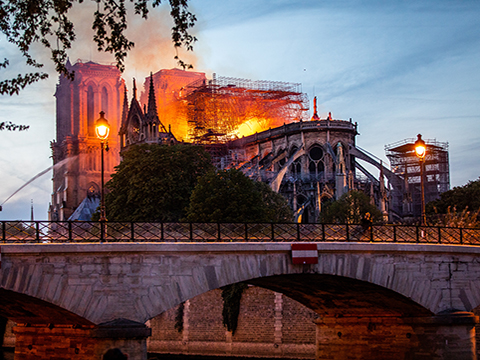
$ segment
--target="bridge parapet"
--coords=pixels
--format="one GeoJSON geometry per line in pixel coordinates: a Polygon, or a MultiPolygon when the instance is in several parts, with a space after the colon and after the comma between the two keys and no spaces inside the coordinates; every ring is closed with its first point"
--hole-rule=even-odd
{"type": "Polygon", "coordinates": [[[44,222],[17,221],[9,222],[2,220],[0,241],[4,243],[87,242],[127,242],[131,241],[140,242],[252,242],[292,242],[297,241],[312,242],[375,242],[480,245],[480,228],[429,226],[387,224],[373,225],[367,228],[354,224],[340,224],[258,223],[171,223],[149,222],[114,222],[68,221],[44,222]]]}

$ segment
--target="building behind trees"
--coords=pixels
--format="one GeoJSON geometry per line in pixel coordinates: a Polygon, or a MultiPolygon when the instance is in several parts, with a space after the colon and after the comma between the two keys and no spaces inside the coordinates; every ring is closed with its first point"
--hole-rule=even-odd
{"type": "MultiPolygon", "coordinates": [[[[253,179],[264,182],[286,197],[298,222],[319,222],[321,209],[328,202],[337,200],[349,190],[360,190],[366,193],[383,214],[384,221],[397,221],[404,216],[418,216],[418,166],[407,143],[394,144],[387,147],[387,155],[391,162],[391,169],[386,167],[383,162],[357,145],[358,125],[350,119],[337,119],[330,113],[322,119],[318,114],[315,98],[312,117],[308,115],[308,101],[299,84],[271,81],[256,81],[218,76],[208,79],[204,73],[174,69],[158,71],[145,78],[142,94],[138,94],[134,83],[130,94],[117,69],[108,65],[78,62],[68,67],[77,73],[74,81],[61,77],[55,95],[57,99],[57,138],[52,144],[54,166],[53,191],[50,220],[87,219],[98,203],[100,176],[99,160],[100,144],[93,134],[93,123],[102,109],[112,126],[106,163],[106,181],[120,160],[120,153],[133,144],[150,143],[166,144],[185,143],[202,144],[211,155],[215,166],[220,169],[237,168],[253,179]]],[[[448,144],[427,141],[427,202],[449,188],[448,144]]]]}

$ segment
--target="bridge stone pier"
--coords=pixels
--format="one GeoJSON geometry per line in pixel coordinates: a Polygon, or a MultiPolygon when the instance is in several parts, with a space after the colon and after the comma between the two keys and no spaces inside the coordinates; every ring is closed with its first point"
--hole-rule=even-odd
{"type": "Polygon", "coordinates": [[[7,244],[1,246],[0,297],[0,314],[14,321],[16,339],[15,360],[52,359],[100,359],[109,348],[117,347],[129,355],[129,359],[146,360],[146,340],[150,334],[146,321],[175,306],[202,293],[233,283],[245,282],[283,293],[317,312],[317,359],[476,359],[475,328],[478,318],[471,313],[480,303],[480,247],[469,246],[378,243],[325,243],[317,243],[319,255],[317,265],[292,265],[290,243],[161,243],[7,244]]]}

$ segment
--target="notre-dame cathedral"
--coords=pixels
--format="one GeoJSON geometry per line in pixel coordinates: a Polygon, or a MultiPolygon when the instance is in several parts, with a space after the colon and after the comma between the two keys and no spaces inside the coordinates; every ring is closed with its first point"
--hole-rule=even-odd
{"type": "MultiPolygon", "coordinates": [[[[231,78],[207,80],[204,73],[176,70],[163,70],[151,75],[145,80],[141,96],[143,107],[137,97],[137,88],[134,80],[130,103],[128,100],[126,86],[116,67],[80,61],[73,65],[67,64],[69,70],[75,72],[74,81],[61,77],[55,94],[57,102],[57,138],[52,144],[54,167],[52,201],[49,214],[50,220],[89,220],[99,203],[100,183],[100,142],[94,135],[94,124],[101,110],[111,125],[104,177],[109,179],[119,161],[122,150],[135,143],[151,143],[170,144],[177,141],[175,135],[180,133],[182,140],[203,144],[211,153],[215,165],[220,168],[236,167],[252,178],[269,183],[275,191],[282,193],[289,201],[296,214],[296,221],[316,222],[323,201],[339,197],[348,190],[357,186],[354,174],[355,158],[351,153],[358,127],[350,121],[319,118],[316,111],[311,119],[304,117],[309,105],[297,84],[274,82],[254,82],[231,78]],[[263,124],[267,129],[260,129],[246,136],[238,133],[231,137],[226,134],[247,119],[258,118],[260,112],[272,122],[263,124]]],[[[384,205],[384,196],[380,199],[377,191],[377,201],[384,205]]],[[[377,188],[384,184],[376,183],[377,188]]]]}
{"type": "MultiPolygon", "coordinates": [[[[100,185],[100,142],[95,136],[94,125],[100,111],[104,111],[111,128],[105,160],[105,180],[108,181],[120,159],[121,153],[131,145],[141,143],[170,144],[180,142],[202,144],[210,153],[217,168],[237,168],[253,179],[268,183],[273,189],[286,197],[295,214],[295,222],[317,222],[324,202],[339,198],[349,190],[356,189],[364,191],[384,214],[385,219],[394,220],[410,214],[403,209],[413,208],[404,202],[419,198],[403,196],[416,188],[416,183],[408,184],[416,178],[386,168],[380,160],[356,145],[357,125],[350,120],[337,120],[330,113],[324,120],[318,116],[315,99],[313,117],[307,116],[308,102],[300,84],[268,81],[258,81],[214,76],[209,81],[204,73],[174,69],[159,71],[146,77],[140,95],[134,79],[131,95],[127,97],[127,87],[118,70],[113,66],[79,61],[73,65],[67,62],[67,68],[75,73],[74,81],[61,76],[56,90],[57,136],[52,145],[54,167],[52,200],[49,213],[50,220],[89,220],[99,203],[100,185]],[[378,170],[378,175],[371,174],[358,160],[368,163],[378,170]]],[[[441,164],[446,163],[445,170],[428,178],[426,198],[434,200],[448,185],[448,162],[437,158],[448,159],[448,153],[444,148],[432,145],[429,162],[441,164]]],[[[407,151],[401,154],[406,160],[411,154],[407,151]]]]}

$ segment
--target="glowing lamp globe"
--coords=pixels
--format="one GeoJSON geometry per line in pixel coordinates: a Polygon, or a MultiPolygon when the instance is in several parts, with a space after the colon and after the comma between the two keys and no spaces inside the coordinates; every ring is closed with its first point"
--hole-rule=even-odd
{"type": "Polygon", "coordinates": [[[414,145],[415,147],[415,152],[417,157],[421,159],[422,159],[425,157],[426,153],[426,147],[425,142],[422,138],[422,135],[420,134],[417,135],[417,140],[416,140],[414,145]]]}
{"type": "Polygon", "coordinates": [[[107,139],[109,134],[110,128],[109,124],[107,120],[104,116],[105,114],[102,110],[100,113],[100,118],[96,120],[95,127],[96,136],[101,140],[105,140],[107,139]]]}

